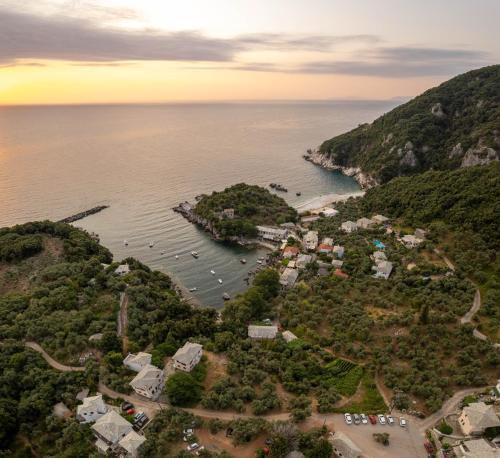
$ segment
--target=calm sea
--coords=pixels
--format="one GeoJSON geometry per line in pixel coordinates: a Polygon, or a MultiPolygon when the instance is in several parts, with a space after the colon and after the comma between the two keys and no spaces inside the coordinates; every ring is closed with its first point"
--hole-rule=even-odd
{"type": "Polygon", "coordinates": [[[245,287],[244,279],[264,252],[259,250],[250,251],[214,242],[204,233],[170,209],[180,202],[240,182],[266,186],[271,182],[281,183],[289,189],[288,194],[281,194],[293,206],[322,194],[354,192],[359,188],[354,181],[337,173],[328,172],[303,160],[301,156],[307,148],[317,146],[321,141],[372,119],[393,107],[396,102],[326,102],[322,103],[288,102],[284,103],[244,103],[45,107],[0,107],[0,227],[40,219],[59,219],[100,204],[110,204],[109,209],[74,223],[80,227],[98,233],[103,244],[112,250],[116,260],[132,255],[150,266],[170,273],[187,288],[196,287],[195,299],[206,305],[221,307],[223,291],[233,295],[245,287]],[[199,251],[200,259],[194,259],[189,253],[194,250],[199,251]],[[249,260],[245,266],[238,261],[242,256],[249,260]],[[123,239],[130,241],[128,248],[123,245],[123,239]],[[149,248],[149,241],[155,241],[154,248],[149,248]]]}

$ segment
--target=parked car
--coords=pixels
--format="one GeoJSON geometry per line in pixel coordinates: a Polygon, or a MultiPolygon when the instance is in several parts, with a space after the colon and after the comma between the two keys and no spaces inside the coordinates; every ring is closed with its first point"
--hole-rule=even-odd
{"type": "Polygon", "coordinates": [[[353,416],[354,424],[359,425],[361,423],[361,419],[360,415],[356,414],[353,414],[353,416]]]}
{"type": "Polygon", "coordinates": [[[188,445],[187,448],[188,451],[192,451],[197,449],[201,446],[197,443],[195,442],[193,443],[188,445]]]}
{"type": "Polygon", "coordinates": [[[134,408],[134,405],[129,402],[126,402],[126,401],[122,403],[121,406],[122,411],[125,412],[129,410],[134,408]]]}
{"type": "Polygon", "coordinates": [[[402,416],[400,419],[400,423],[399,421],[401,427],[405,427],[407,426],[407,422],[402,416]]]}
{"type": "Polygon", "coordinates": [[[387,419],[388,424],[392,426],[392,424],[393,426],[395,422],[393,417],[389,415],[388,414],[387,419]]]}
{"type": "Polygon", "coordinates": [[[186,435],[192,435],[194,433],[194,429],[190,428],[187,428],[183,430],[183,434],[186,435]]]}
{"type": "Polygon", "coordinates": [[[435,451],[433,445],[429,442],[428,441],[424,443],[424,446],[426,450],[429,454],[434,454],[435,451]]]}
{"type": "Polygon", "coordinates": [[[353,422],[351,415],[349,413],[345,413],[344,415],[345,421],[348,425],[351,425],[353,422]]]}
{"type": "Polygon", "coordinates": [[[378,422],[382,425],[385,425],[386,423],[386,419],[384,415],[380,414],[376,417],[378,418],[378,422]]]}
{"type": "Polygon", "coordinates": [[[369,415],[369,419],[372,425],[373,423],[373,425],[377,424],[377,417],[374,415],[369,415]]]}
{"type": "Polygon", "coordinates": [[[368,424],[368,417],[364,414],[360,414],[362,424],[368,424]]]}
{"type": "Polygon", "coordinates": [[[131,408],[129,409],[125,412],[129,415],[134,415],[136,413],[134,408],[131,408]]]}
{"type": "Polygon", "coordinates": [[[271,438],[267,438],[265,441],[265,445],[272,445],[273,441],[273,439],[271,438]]]}
{"type": "Polygon", "coordinates": [[[206,448],[204,446],[200,446],[198,450],[195,453],[195,455],[200,456],[200,452],[206,448]]]}

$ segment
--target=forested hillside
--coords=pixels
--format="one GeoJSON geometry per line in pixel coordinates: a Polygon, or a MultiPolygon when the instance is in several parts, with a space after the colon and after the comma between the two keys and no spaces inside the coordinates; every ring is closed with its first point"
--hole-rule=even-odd
{"type": "Polygon", "coordinates": [[[384,183],[397,176],[415,174],[431,169],[443,170],[485,163],[498,158],[500,149],[500,65],[483,68],[460,75],[398,107],[376,119],[373,123],[361,125],[355,129],[326,141],[320,147],[315,162],[326,160],[332,165],[359,168],[378,183],[384,183]]]}
{"type": "Polygon", "coordinates": [[[241,236],[254,237],[257,233],[255,225],[274,225],[286,222],[295,221],[298,213],[280,197],[259,186],[241,183],[232,186],[220,192],[214,192],[208,196],[203,196],[195,208],[196,214],[210,221],[221,237],[241,236]],[[226,209],[234,209],[234,217],[228,217],[222,212],[226,209]]]}

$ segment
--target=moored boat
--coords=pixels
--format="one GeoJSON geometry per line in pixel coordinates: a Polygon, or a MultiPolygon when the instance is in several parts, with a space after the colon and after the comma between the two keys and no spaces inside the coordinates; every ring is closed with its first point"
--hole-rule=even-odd
{"type": "Polygon", "coordinates": [[[222,297],[223,297],[224,301],[225,299],[226,301],[231,299],[230,295],[226,292],[225,292],[222,297]]]}
{"type": "Polygon", "coordinates": [[[196,251],[192,251],[191,254],[194,258],[198,258],[199,256],[198,252],[196,251]]]}

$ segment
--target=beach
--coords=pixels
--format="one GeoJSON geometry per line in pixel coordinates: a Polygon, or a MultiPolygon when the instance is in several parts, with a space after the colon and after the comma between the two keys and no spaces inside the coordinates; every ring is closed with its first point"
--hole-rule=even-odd
{"type": "Polygon", "coordinates": [[[364,195],[365,191],[358,191],[356,192],[341,194],[336,193],[321,195],[313,198],[303,203],[296,205],[295,208],[299,213],[303,213],[314,210],[319,209],[328,205],[334,203],[346,200],[352,197],[360,197],[364,195]]]}

